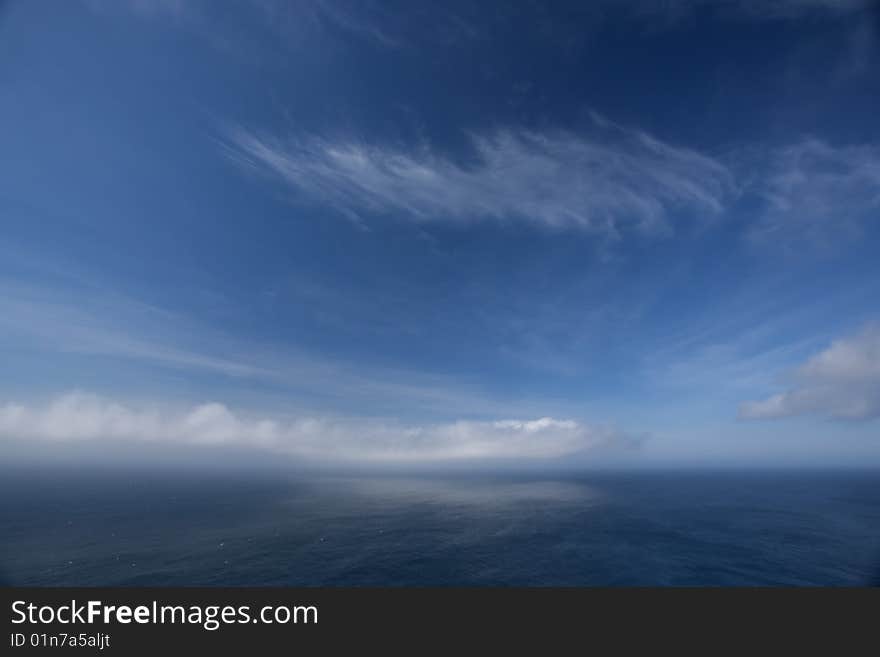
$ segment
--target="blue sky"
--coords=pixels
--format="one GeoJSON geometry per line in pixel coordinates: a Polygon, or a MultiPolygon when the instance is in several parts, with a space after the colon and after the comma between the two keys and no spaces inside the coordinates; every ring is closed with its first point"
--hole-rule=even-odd
{"type": "Polygon", "coordinates": [[[817,0],[552,3],[276,2],[95,2],[7,3],[0,6],[0,302],[0,434],[9,455],[104,450],[240,450],[311,462],[588,464],[880,464],[880,120],[880,15],[870,2],[817,0]]]}

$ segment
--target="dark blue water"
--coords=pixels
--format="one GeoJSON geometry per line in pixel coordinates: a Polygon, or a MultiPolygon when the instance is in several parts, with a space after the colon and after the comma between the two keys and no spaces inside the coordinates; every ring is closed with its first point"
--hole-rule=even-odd
{"type": "Polygon", "coordinates": [[[545,477],[460,475],[452,477],[303,477],[272,475],[105,473],[16,470],[3,472],[0,490],[0,569],[6,582],[25,585],[865,585],[880,577],[880,475],[868,472],[806,473],[782,472],[722,473],[611,473],[545,477]]]}

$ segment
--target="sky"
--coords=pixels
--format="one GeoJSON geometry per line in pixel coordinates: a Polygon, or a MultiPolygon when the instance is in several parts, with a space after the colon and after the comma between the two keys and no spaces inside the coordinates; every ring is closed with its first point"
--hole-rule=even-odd
{"type": "Polygon", "coordinates": [[[272,462],[400,467],[488,464],[543,468],[604,466],[731,465],[799,466],[880,465],[880,11],[869,0],[612,0],[592,2],[466,2],[90,0],[0,3],[0,452],[8,459],[264,459],[272,462]]]}

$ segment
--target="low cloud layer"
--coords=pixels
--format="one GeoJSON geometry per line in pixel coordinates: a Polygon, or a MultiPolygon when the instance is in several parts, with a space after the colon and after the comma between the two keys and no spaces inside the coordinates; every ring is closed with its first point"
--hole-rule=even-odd
{"type": "Polygon", "coordinates": [[[689,150],[668,145],[642,132],[624,129],[596,116],[588,135],[564,132],[542,133],[511,129],[471,137],[478,160],[471,165],[461,164],[427,149],[408,151],[354,141],[301,140],[262,136],[242,128],[230,131],[227,153],[240,164],[275,177],[293,187],[299,197],[359,219],[366,215],[394,213],[414,221],[518,220],[555,228],[572,227],[614,236],[624,227],[633,226],[643,229],[667,229],[671,224],[670,214],[683,211],[705,217],[720,213],[731,188],[731,177],[726,167],[710,157],[689,150]]]}
{"type": "Polygon", "coordinates": [[[796,385],[788,391],[774,395],[764,400],[748,402],[740,407],[740,417],[747,419],[760,419],[804,415],[822,415],[839,419],[863,420],[880,417],[880,326],[875,325],[869,327],[856,336],[834,342],[829,348],[811,358],[795,372],[796,385]]]}
{"type": "Polygon", "coordinates": [[[178,411],[156,408],[139,408],[93,395],[72,392],[43,405],[8,403],[0,407],[0,439],[49,443],[88,441],[110,441],[116,443],[154,444],[161,448],[172,446],[222,446],[266,450],[308,460],[334,462],[404,463],[480,460],[553,459],[622,441],[625,437],[611,430],[591,428],[573,420],[560,420],[547,417],[534,420],[467,421],[417,426],[367,420],[308,418],[288,420],[240,416],[220,403],[208,403],[178,411]]]}

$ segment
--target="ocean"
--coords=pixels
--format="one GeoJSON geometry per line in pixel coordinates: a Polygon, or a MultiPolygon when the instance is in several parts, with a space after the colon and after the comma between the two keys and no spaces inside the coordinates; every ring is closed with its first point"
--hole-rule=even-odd
{"type": "Polygon", "coordinates": [[[204,472],[103,471],[17,468],[0,472],[0,576],[7,584],[45,586],[175,586],[180,585],[327,586],[708,586],[723,585],[798,586],[848,586],[880,583],[880,473],[863,471],[818,472],[726,471],[611,472],[549,475],[479,474],[404,476],[204,472]]]}

